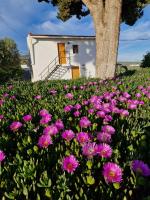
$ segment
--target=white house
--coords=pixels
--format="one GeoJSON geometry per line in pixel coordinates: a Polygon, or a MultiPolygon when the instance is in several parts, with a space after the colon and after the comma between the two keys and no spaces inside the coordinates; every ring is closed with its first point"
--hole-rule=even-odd
{"type": "Polygon", "coordinates": [[[27,42],[29,50],[30,56],[31,65],[32,73],[31,77],[33,82],[35,81],[49,79],[75,79],[81,77],[95,77],[95,61],[96,53],[95,36],[82,36],[60,35],[44,35],[32,34],[30,33],[27,38],[27,42]]]}

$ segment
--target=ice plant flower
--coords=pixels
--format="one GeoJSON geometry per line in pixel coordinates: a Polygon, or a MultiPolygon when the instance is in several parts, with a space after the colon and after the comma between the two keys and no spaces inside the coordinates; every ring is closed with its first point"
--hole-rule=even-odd
{"type": "Polygon", "coordinates": [[[110,158],[112,154],[112,147],[111,149],[110,145],[104,143],[102,144],[97,145],[97,154],[101,156],[103,158],[110,158]]]}
{"type": "Polygon", "coordinates": [[[52,115],[50,114],[46,114],[45,117],[44,115],[40,121],[40,124],[46,124],[51,121],[52,115]]]}
{"type": "Polygon", "coordinates": [[[97,135],[97,139],[100,141],[98,142],[109,143],[111,142],[111,134],[110,134],[106,132],[99,132],[97,135]]]}
{"type": "Polygon", "coordinates": [[[132,170],[136,172],[138,174],[140,174],[144,176],[150,176],[150,170],[149,166],[142,161],[140,160],[133,160],[131,164],[131,166],[132,170]]]}
{"type": "Polygon", "coordinates": [[[32,116],[30,115],[25,115],[24,117],[23,115],[23,120],[26,122],[28,122],[32,120],[32,116]]]}
{"type": "Polygon", "coordinates": [[[64,111],[66,112],[70,112],[72,110],[73,106],[72,105],[68,105],[64,107],[64,111]]]}
{"type": "Polygon", "coordinates": [[[0,117],[0,122],[4,117],[4,115],[1,114],[0,117]]]}
{"type": "Polygon", "coordinates": [[[62,138],[69,142],[70,141],[75,137],[75,135],[73,131],[71,130],[65,130],[62,134],[62,138]]]}
{"type": "Polygon", "coordinates": [[[16,121],[12,122],[12,124],[10,126],[10,130],[12,131],[16,131],[20,128],[22,127],[22,123],[18,121],[16,121]]]}
{"type": "Polygon", "coordinates": [[[39,100],[43,97],[40,95],[38,95],[34,97],[34,99],[39,100]]]}
{"type": "Polygon", "coordinates": [[[114,126],[113,128],[111,125],[106,125],[102,127],[102,131],[105,132],[109,133],[110,134],[114,134],[115,132],[114,126]]]}
{"type": "Polygon", "coordinates": [[[91,124],[90,120],[86,117],[85,116],[81,118],[79,124],[81,128],[86,128],[90,126],[91,126],[91,124]]]}
{"type": "Polygon", "coordinates": [[[129,114],[128,110],[123,110],[123,108],[120,112],[120,116],[125,117],[129,116],[129,114]]]}
{"type": "Polygon", "coordinates": [[[38,142],[38,146],[41,148],[47,148],[51,143],[52,145],[52,140],[50,135],[46,134],[45,134],[41,136],[40,135],[38,142]]]}
{"type": "Polygon", "coordinates": [[[79,117],[80,116],[80,112],[78,110],[73,113],[73,114],[75,117],[79,117]]]}
{"type": "Polygon", "coordinates": [[[1,150],[0,151],[0,163],[4,160],[6,156],[5,157],[5,153],[1,150]]]}
{"type": "Polygon", "coordinates": [[[95,155],[97,154],[97,146],[95,142],[91,143],[90,142],[86,144],[82,147],[82,154],[86,156],[90,159],[91,158],[95,155]]]}
{"type": "Polygon", "coordinates": [[[89,142],[90,138],[88,134],[89,133],[83,132],[81,132],[77,134],[76,138],[78,142],[82,145],[88,142],[89,142]]]}
{"type": "Polygon", "coordinates": [[[40,109],[39,115],[42,117],[47,116],[45,115],[49,114],[48,110],[44,109],[42,109],[41,111],[40,109]]]}
{"type": "Polygon", "coordinates": [[[57,119],[59,120],[56,120],[55,125],[56,126],[58,130],[60,130],[64,129],[64,125],[61,119],[57,119]]]}
{"type": "Polygon", "coordinates": [[[105,163],[103,167],[103,173],[102,171],[105,181],[108,183],[120,183],[122,180],[122,170],[119,165],[116,165],[118,164],[111,162],[107,162],[109,163],[105,163]]]}
{"type": "Polygon", "coordinates": [[[72,100],[74,96],[72,95],[74,94],[68,93],[64,96],[67,98],[71,100],[72,100]]]}
{"type": "Polygon", "coordinates": [[[76,169],[79,165],[79,163],[77,159],[76,159],[74,155],[70,155],[70,156],[65,157],[62,162],[62,169],[66,171],[67,171],[67,172],[72,174],[76,169]]]}
{"type": "Polygon", "coordinates": [[[44,127],[43,134],[47,134],[46,135],[48,134],[52,136],[57,134],[59,132],[57,126],[55,124],[51,124],[53,125],[47,126],[45,129],[44,127]]]}

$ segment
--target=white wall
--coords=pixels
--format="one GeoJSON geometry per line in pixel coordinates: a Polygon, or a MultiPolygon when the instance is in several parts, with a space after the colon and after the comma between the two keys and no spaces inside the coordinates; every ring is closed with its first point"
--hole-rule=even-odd
{"type": "MultiPolygon", "coordinates": [[[[95,77],[95,57],[96,53],[95,40],[93,39],[63,39],[63,38],[59,40],[57,39],[40,39],[42,38],[35,39],[31,39],[29,35],[28,37],[28,45],[30,52],[31,61],[33,74],[32,79],[32,81],[37,81],[41,79],[40,74],[48,65],[58,54],[57,43],[65,43],[66,50],[67,54],[67,58],[68,57],[70,53],[71,61],[71,65],[78,66],[79,66],[80,70],[80,76],[83,77],[95,77]],[[78,54],[73,54],[72,44],[73,45],[78,45],[79,49],[79,50],[78,54]]],[[[71,79],[72,77],[71,69],[67,69],[69,70],[60,78],[65,79],[71,79]]],[[[69,67],[69,61],[67,64],[68,64],[69,67]]]]}

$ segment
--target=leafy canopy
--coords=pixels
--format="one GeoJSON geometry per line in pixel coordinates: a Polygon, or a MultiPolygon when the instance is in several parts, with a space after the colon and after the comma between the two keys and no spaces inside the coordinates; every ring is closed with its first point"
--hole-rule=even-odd
{"type": "MultiPolygon", "coordinates": [[[[64,21],[68,20],[70,18],[74,15],[79,19],[84,16],[86,16],[91,13],[90,12],[88,8],[86,7],[82,1],[82,0],[42,0],[37,0],[40,2],[44,1],[48,3],[52,3],[53,6],[57,6],[58,8],[58,13],[57,17],[64,21]]],[[[150,4],[150,0],[123,0],[122,9],[122,22],[124,22],[129,25],[133,25],[143,14],[143,9],[149,2],[150,4]]],[[[107,0],[103,0],[105,4],[105,2],[107,0]]]]}

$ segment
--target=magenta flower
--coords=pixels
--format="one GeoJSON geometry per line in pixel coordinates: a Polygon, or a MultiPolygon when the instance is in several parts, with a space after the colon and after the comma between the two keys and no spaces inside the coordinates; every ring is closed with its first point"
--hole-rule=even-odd
{"type": "Polygon", "coordinates": [[[104,111],[98,111],[96,114],[97,116],[101,118],[105,118],[106,114],[104,111]]]}
{"type": "Polygon", "coordinates": [[[81,105],[80,104],[76,104],[75,106],[74,104],[74,108],[77,110],[81,109],[81,105]]]}
{"type": "Polygon", "coordinates": [[[82,154],[88,157],[88,158],[92,158],[93,156],[97,154],[97,146],[95,142],[91,143],[89,143],[85,144],[82,148],[82,154]]]}
{"type": "Polygon", "coordinates": [[[75,136],[74,132],[71,130],[65,130],[62,134],[62,138],[66,140],[68,142],[72,140],[75,136]]]}
{"type": "Polygon", "coordinates": [[[114,126],[113,128],[111,125],[106,125],[102,127],[102,131],[105,132],[109,133],[110,134],[114,134],[115,132],[114,126]]]}
{"type": "Polygon", "coordinates": [[[110,143],[111,141],[111,134],[110,134],[106,132],[100,132],[99,134],[98,132],[97,139],[101,142],[106,143],[110,143]]]}
{"type": "Polygon", "coordinates": [[[131,166],[132,170],[139,174],[140,174],[144,176],[150,176],[150,170],[149,166],[142,161],[140,160],[133,160],[131,164],[131,166]]]}
{"type": "Polygon", "coordinates": [[[108,162],[109,163],[105,163],[103,167],[103,175],[105,179],[106,182],[109,183],[120,183],[122,180],[122,170],[116,163],[108,162]]]}
{"type": "Polygon", "coordinates": [[[120,116],[125,117],[129,116],[129,114],[128,110],[123,110],[123,108],[120,112],[120,116]]]}
{"type": "Polygon", "coordinates": [[[28,122],[32,120],[32,116],[30,115],[25,115],[24,117],[23,115],[23,120],[26,122],[28,122]]]}
{"type": "Polygon", "coordinates": [[[42,117],[47,116],[45,115],[49,114],[48,110],[44,109],[42,109],[41,111],[40,109],[39,115],[42,117]]]}
{"type": "Polygon", "coordinates": [[[112,147],[111,149],[110,145],[104,143],[102,144],[97,145],[97,154],[101,156],[103,158],[110,158],[112,154],[112,147]]]}
{"type": "Polygon", "coordinates": [[[81,118],[79,124],[81,128],[86,128],[90,126],[91,126],[91,124],[90,120],[86,117],[85,116],[81,118]]]}
{"type": "Polygon", "coordinates": [[[137,109],[137,104],[131,103],[128,105],[128,109],[133,110],[137,109]]]}
{"type": "Polygon", "coordinates": [[[34,97],[34,99],[39,100],[43,97],[40,95],[38,95],[34,97]]]}
{"type": "Polygon", "coordinates": [[[72,100],[74,96],[72,95],[74,94],[68,93],[64,96],[67,98],[71,100],[71,98],[72,100]]]}
{"type": "Polygon", "coordinates": [[[89,133],[83,132],[81,132],[77,134],[76,138],[78,142],[82,145],[88,142],[89,142],[90,138],[88,134],[89,133]]]}
{"type": "Polygon", "coordinates": [[[40,124],[46,124],[51,121],[52,117],[52,115],[50,114],[46,114],[45,117],[44,115],[40,121],[40,124]]]}
{"type": "Polygon", "coordinates": [[[41,136],[40,135],[38,142],[38,146],[42,148],[47,148],[51,143],[52,145],[52,140],[50,135],[46,134],[45,134],[41,136]]]}
{"type": "Polygon", "coordinates": [[[93,110],[92,108],[88,110],[89,115],[90,114],[93,114],[94,112],[94,108],[93,110]]]}
{"type": "Polygon", "coordinates": [[[75,117],[79,117],[80,116],[80,112],[78,110],[73,113],[73,114],[75,117]]]}
{"type": "Polygon", "coordinates": [[[136,95],[134,95],[138,98],[140,98],[142,96],[141,93],[136,93],[136,95]]]}
{"type": "Polygon", "coordinates": [[[5,153],[1,150],[0,151],[0,163],[4,160],[6,156],[5,157],[5,153]]]}
{"type": "Polygon", "coordinates": [[[74,155],[70,155],[70,156],[65,157],[62,162],[62,166],[63,170],[67,171],[67,172],[72,174],[76,169],[79,165],[79,163],[75,157],[74,155]]]}
{"type": "Polygon", "coordinates": [[[53,89],[54,90],[49,90],[49,93],[54,96],[55,95],[57,94],[57,91],[53,89]]]}
{"type": "Polygon", "coordinates": [[[64,125],[61,119],[57,119],[59,120],[56,120],[55,125],[56,126],[58,130],[60,130],[64,129],[64,125]]]}
{"type": "Polygon", "coordinates": [[[52,136],[57,134],[59,132],[57,126],[55,124],[51,124],[53,125],[47,126],[45,129],[44,127],[43,134],[47,134],[46,135],[48,134],[52,136]]]}
{"type": "Polygon", "coordinates": [[[0,122],[4,117],[4,115],[1,114],[0,117],[0,122]]]}
{"type": "Polygon", "coordinates": [[[72,105],[68,105],[64,107],[64,111],[66,112],[70,112],[72,110],[73,106],[72,105]]]}
{"type": "Polygon", "coordinates": [[[132,96],[128,93],[126,92],[124,92],[123,94],[123,98],[124,97],[128,99],[132,96]]]}
{"type": "Polygon", "coordinates": [[[20,128],[22,127],[22,123],[18,121],[14,121],[16,122],[12,122],[12,124],[10,126],[10,130],[12,131],[16,131],[20,128]]]}

